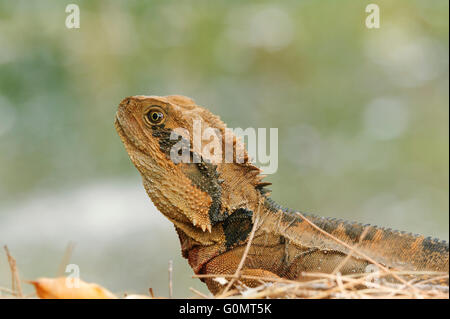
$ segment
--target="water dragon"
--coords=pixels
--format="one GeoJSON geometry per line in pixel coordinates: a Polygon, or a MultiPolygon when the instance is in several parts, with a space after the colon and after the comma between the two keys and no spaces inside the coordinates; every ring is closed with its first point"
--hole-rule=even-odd
{"type": "MultiPolygon", "coordinates": [[[[302,281],[302,273],[309,271],[331,273],[339,264],[341,274],[366,272],[372,260],[390,269],[449,272],[449,247],[447,242],[405,232],[341,220],[310,215],[299,215],[296,211],[283,208],[271,199],[260,169],[249,161],[245,148],[238,162],[237,150],[243,143],[226,129],[226,125],[218,117],[189,98],[177,95],[169,96],[134,96],[123,99],[119,105],[115,120],[116,129],[132,161],[142,176],[144,187],[157,209],[173,223],[180,240],[182,253],[196,274],[233,274],[239,265],[251,233],[253,238],[240,274],[252,276],[278,277],[302,281]],[[193,138],[195,122],[200,123],[202,129],[215,128],[212,138],[218,138],[222,146],[232,138],[233,162],[224,162],[225,151],[220,161],[211,160],[212,152],[195,145],[193,138]],[[354,254],[348,258],[349,251],[355,244],[366,259],[354,254]],[[337,241],[315,228],[301,216],[339,240],[337,241]],[[184,161],[175,161],[173,155],[184,155],[184,161]],[[184,129],[185,135],[176,128],[184,129]]],[[[223,288],[218,282],[209,278],[202,278],[211,292],[217,293],[223,288]]]]}

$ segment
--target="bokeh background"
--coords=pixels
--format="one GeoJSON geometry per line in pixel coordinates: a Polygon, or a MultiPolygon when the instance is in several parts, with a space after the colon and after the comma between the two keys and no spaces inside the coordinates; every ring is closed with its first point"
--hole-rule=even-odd
{"type": "MultiPolygon", "coordinates": [[[[0,1],[0,244],[7,245],[15,257],[23,280],[55,276],[67,245],[72,240],[76,245],[70,262],[79,265],[83,280],[97,282],[115,292],[146,293],[151,286],[157,295],[168,296],[167,263],[174,261],[174,296],[190,296],[189,286],[206,292],[202,282],[191,278],[192,271],[180,254],[178,239],[172,225],[155,209],[141,185],[140,177],[130,161],[114,129],[113,120],[117,105],[123,97],[140,94],[156,95],[181,94],[189,96],[219,115],[231,127],[277,127],[279,131],[279,169],[267,179],[272,182],[273,198],[285,206],[320,215],[337,217],[411,231],[448,240],[449,212],[449,89],[449,64],[448,1],[374,1],[381,9],[380,29],[367,29],[365,8],[369,1],[107,1],[0,1]],[[67,29],[65,7],[70,2],[80,5],[81,29],[67,29]]],[[[0,286],[10,287],[10,275],[5,255],[0,251],[0,286]]]]}

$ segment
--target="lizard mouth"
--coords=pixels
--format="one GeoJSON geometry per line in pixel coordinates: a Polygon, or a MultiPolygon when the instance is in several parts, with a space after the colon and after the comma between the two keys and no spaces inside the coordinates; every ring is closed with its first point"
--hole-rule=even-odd
{"type": "Polygon", "coordinates": [[[118,116],[116,113],[115,120],[114,124],[116,129],[116,130],[118,133],[123,142],[128,141],[126,142],[131,142],[129,138],[127,136],[122,127],[118,118],[118,116]]]}
{"type": "Polygon", "coordinates": [[[137,148],[135,144],[133,139],[129,137],[120,122],[118,114],[116,112],[115,120],[114,124],[117,132],[122,141],[126,148],[131,148],[129,147],[137,148]]]}
{"type": "Polygon", "coordinates": [[[138,143],[136,139],[131,135],[127,133],[126,126],[124,130],[124,126],[120,123],[120,118],[118,113],[116,113],[115,120],[114,124],[117,132],[121,140],[128,152],[147,154],[147,152],[142,144],[143,143],[138,143]]]}

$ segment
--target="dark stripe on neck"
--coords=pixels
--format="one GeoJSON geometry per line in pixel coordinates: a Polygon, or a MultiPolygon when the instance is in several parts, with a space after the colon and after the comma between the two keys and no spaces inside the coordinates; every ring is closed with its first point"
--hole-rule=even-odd
{"type": "Polygon", "coordinates": [[[225,243],[227,249],[230,249],[236,246],[236,245],[244,243],[247,239],[252,229],[253,225],[252,221],[253,211],[241,208],[232,212],[232,213],[222,224],[223,229],[225,236],[226,241],[225,243]]]}
{"type": "MultiPolygon", "coordinates": [[[[177,139],[170,139],[172,131],[162,126],[153,126],[153,136],[157,138],[160,146],[160,150],[165,154],[168,160],[171,160],[170,152],[174,145],[181,141],[182,145],[183,154],[189,153],[189,163],[182,163],[186,166],[182,166],[181,169],[186,176],[191,180],[192,185],[207,193],[211,198],[212,202],[209,208],[209,215],[210,221],[213,226],[219,222],[223,221],[229,216],[227,212],[221,213],[221,201],[222,189],[221,184],[223,181],[219,179],[219,174],[217,170],[217,165],[213,165],[196,152],[191,151],[189,141],[179,135],[177,139]]],[[[179,163],[175,163],[177,166],[179,163]]]]}

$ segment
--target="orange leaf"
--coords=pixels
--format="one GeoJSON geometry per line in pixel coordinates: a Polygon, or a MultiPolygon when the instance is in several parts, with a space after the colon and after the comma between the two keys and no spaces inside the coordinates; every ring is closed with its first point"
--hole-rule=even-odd
{"type": "Polygon", "coordinates": [[[34,285],[39,298],[44,299],[116,299],[116,296],[106,289],[94,283],[87,283],[79,279],[73,278],[60,277],[58,278],[39,278],[34,281],[30,281],[29,283],[34,285]]]}

